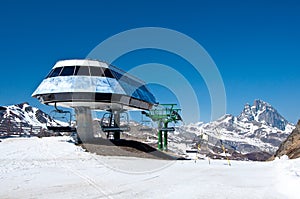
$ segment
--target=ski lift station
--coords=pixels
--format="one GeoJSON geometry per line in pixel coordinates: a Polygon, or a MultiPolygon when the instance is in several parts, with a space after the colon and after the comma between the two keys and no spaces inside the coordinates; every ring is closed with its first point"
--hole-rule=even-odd
{"type": "MultiPolygon", "coordinates": [[[[177,109],[173,109],[174,105],[168,106],[159,106],[154,96],[149,90],[143,81],[116,67],[104,62],[94,60],[80,59],[76,60],[66,60],[58,61],[46,77],[31,96],[38,99],[41,103],[54,106],[56,111],[62,113],[67,112],[56,108],[61,107],[74,108],[76,116],[76,130],[82,141],[87,142],[94,140],[93,133],[93,127],[92,110],[108,111],[101,120],[101,125],[102,131],[113,135],[113,139],[118,140],[121,132],[130,130],[129,126],[121,126],[120,119],[122,114],[126,115],[128,110],[141,110],[146,115],[155,119],[161,123],[163,127],[158,132],[158,148],[162,150],[162,133],[172,129],[167,127],[168,122],[172,121],[181,120],[177,109]],[[157,107],[163,107],[164,110],[158,111],[165,114],[160,114],[156,111],[157,107]]],[[[62,131],[67,131],[66,127],[48,127],[53,130],[62,131]]],[[[75,130],[70,127],[70,131],[75,130]]]]}

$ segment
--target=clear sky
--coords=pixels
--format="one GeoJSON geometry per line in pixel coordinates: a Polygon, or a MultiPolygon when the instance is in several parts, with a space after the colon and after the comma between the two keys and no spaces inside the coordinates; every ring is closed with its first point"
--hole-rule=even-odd
{"type": "MultiPolygon", "coordinates": [[[[261,99],[271,103],[285,118],[294,123],[300,118],[299,100],[300,70],[300,4],[297,0],[247,1],[190,1],[166,0],[136,1],[131,0],[123,1],[104,0],[100,1],[30,1],[11,1],[5,0],[0,2],[0,40],[1,76],[0,105],[8,105],[26,101],[36,106],[42,107],[37,100],[30,97],[32,93],[57,60],[73,58],[85,58],[90,51],[102,41],[115,34],[129,29],[149,26],[169,28],[184,33],[197,41],[203,46],[213,59],[221,73],[225,86],[227,98],[227,112],[235,115],[239,114],[246,102],[252,104],[254,99],[261,99]]],[[[116,61],[115,65],[126,70],[137,65],[158,61],[178,69],[183,65],[189,65],[185,61],[169,53],[156,50],[146,50],[130,53],[116,61]]],[[[210,101],[208,92],[202,79],[191,75],[194,71],[184,71],[196,90],[201,103],[201,120],[209,121],[210,115],[210,101]]],[[[170,94],[162,95],[162,90],[153,88],[153,92],[159,95],[158,99],[163,103],[175,101],[170,94]]]]}

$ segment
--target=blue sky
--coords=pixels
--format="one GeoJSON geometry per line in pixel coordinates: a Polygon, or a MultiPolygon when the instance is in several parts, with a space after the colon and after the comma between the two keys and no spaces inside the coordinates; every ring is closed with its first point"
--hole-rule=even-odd
{"type": "MultiPolygon", "coordinates": [[[[300,117],[299,101],[300,97],[299,87],[300,83],[300,2],[287,0],[281,1],[193,1],[159,0],[145,1],[73,1],[0,1],[0,38],[1,78],[0,105],[7,105],[27,101],[33,105],[41,107],[45,110],[49,110],[30,97],[32,93],[57,60],[73,58],[83,58],[97,45],[102,41],[115,34],[129,29],[149,26],[169,28],[183,33],[193,38],[203,46],[213,59],[221,73],[225,86],[227,98],[227,112],[235,115],[239,114],[245,103],[252,103],[254,99],[261,99],[270,103],[285,117],[290,121],[295,123],[300,117]]],[[[188,66],[185,61],[169,53],[152,50],[145,50],[131,53],[118,59],[114,65],[127,70],[139,64],[148,63],[155,61],[169,65],[179,70],[183,65],[188,66]]],[[[210,115],[210,101],[208,91],[201,77],[192,75],[192,69],[183,72],[193,85],[201,102],[201,120],[209,121],[210,115]]],[[[170,93],[163,95],[163,89],[153,87],[161,102],[176,101],[170,93]]]]}

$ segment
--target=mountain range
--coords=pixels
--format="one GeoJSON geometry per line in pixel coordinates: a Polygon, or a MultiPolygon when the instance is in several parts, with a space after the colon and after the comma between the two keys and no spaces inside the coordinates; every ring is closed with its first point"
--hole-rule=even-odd
{"type": "Polygon", "coordinates": [[[45,128],[47,124],[52,125],[58,125],[59,121],[54,120],[47,114],[41,110],[35,107],[30,106],[29,103],[25,102],[19,104],[7,106],[1,106],[0,109],[0,124],[2,127],[5,126],[9,126],[12,128],[20,126],[20,124],[25,127],[32,126],[36,126],[40,127],[45,128]]]}
{"type": "Polygon", "coordinates": [[[209,138],[209,145],[217,145],[221,140],[225,147],[234,149],[234,150],[244,154],[254,152],[266,152],[273,155],[281,143],[285,140],[295,127],[294,125],[290,123],[273,107],[268,103],[261,100],[255,100],[253,104],[254,105],[246,104],[241,112],[237,117],[229,114],[223,116],[217,120],[209,123],[203,123],[201,122],[182,126],[177,128],[177,135],[188,133],[194,134],[198,137],[203,134],[207,134],[209,138]]]}
{"type": "MultiPolygon", "coordinates": [[[[221,152],[221,144],[231,151],[242,154],[257,153],[263,152],[272,155],[275,153],[281,143],[285,140],[295,127],[294,125],[290,123],[273,107],[268,103],[261,100],[255,100],[252,105],[246,104],[239,115],[235,116],[230,114],[226,114],[217,120],[207,123],[200,122],[183,125],[175,127],[175,132],[169,134],[169,149],[178,154],[185,154],[187,149],[192,148],[196,149],[198,144],[203,144],[203,134],[208,136],[207,145],[210,153],[216,155],[221,152]]],[[[17,126],[21,123],[25,126],[39,126],[45,129],[47,125],[56,125],[60,122],[52,119],[48,114],[37,108],[30,106],[27,102],[19,104],[0,107],[0,125],[4,126],[9,124],[13,126],[17,126]]],[[[147,127],[136,122],[130,122],[131,127],[131,131],[125,134],[128,138],[132,138],[155,146],[157,141],[157,136],[156,129],[147,127]]],[[[95,127],[99,128],[98,121],[95,127]]],[[[99,134],[100,129],[96,130],[99,134]]]]}

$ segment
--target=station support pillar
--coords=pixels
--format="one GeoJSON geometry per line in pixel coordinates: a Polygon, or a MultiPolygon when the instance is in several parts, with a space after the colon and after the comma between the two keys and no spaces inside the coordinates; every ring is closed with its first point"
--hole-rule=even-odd
{"type": "MultiPolygon", "coordinates": [[[[114,127],[119,128],[120,126],[120,113],[119,111],[115,111],[113,112],[114,122],[114,127]]],[[[120,138],[120,131],[115,131],[113,135],[114,136],[114,140],[119,140],[120,138]]]]}
{"type": "Polygon", "coordinates": [[[92,122],[93,122],[92,118],[91,109],[88,107],[75,107],[76,118],[77,124],[77,132],[80,138],[83,142],[89,142],[93,140],[94,139],[93,132],[93,127],[92,122]]]}

